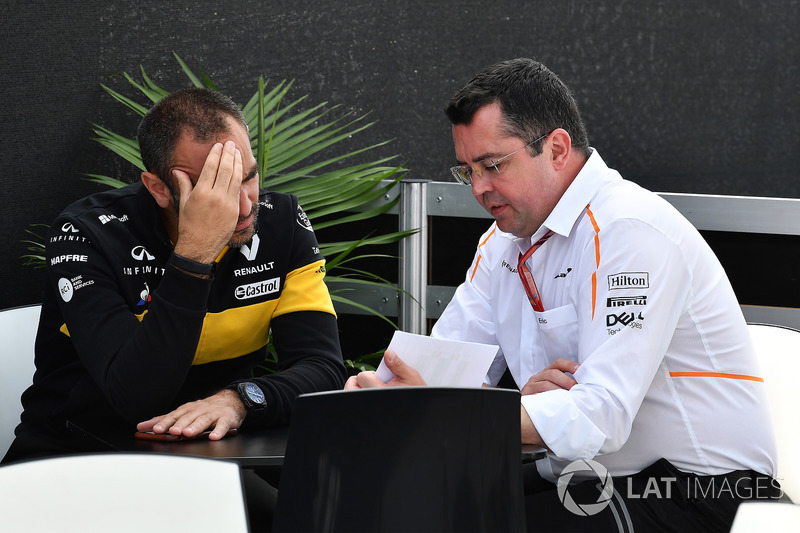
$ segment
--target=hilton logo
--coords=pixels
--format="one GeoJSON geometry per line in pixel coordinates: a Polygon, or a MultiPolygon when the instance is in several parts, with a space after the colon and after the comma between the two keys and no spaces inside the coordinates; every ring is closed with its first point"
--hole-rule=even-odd
{"type": "Polygon", "coordinates": [[[608,276],[608,286],[609,290],[622,289],[634,289],[649,288],[649,272],[624,272],[611,275],[608,276]]]}

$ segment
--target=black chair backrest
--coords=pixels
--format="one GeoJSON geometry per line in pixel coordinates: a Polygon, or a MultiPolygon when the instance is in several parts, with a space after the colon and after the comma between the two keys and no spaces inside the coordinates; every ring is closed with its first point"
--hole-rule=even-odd
{"type": "Polygon", "coordinates": [[[281,531],[525,531],[525,518],[521,474],[521,451],[519,391],[484,388],[467,389],[423,387],[404,387],[318,393],[300,396],[295,405],[281,477],[273,530],[281,531]]]}

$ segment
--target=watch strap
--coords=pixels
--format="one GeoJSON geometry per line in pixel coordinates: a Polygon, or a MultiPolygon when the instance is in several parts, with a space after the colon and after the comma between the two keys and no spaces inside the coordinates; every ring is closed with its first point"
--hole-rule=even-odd
{"type": "Polygon", "coordinates": [[[210,275],[214,271],[216,263],[207,264],[198,262],[182,256],[173,251],[168,262],[175,267],[197,275],[210,275]]]}

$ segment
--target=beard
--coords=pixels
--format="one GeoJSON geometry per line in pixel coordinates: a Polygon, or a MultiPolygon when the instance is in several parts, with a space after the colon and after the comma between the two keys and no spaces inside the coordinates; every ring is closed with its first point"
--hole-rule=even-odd
{"type": "Polygon", "coordinates": [[[251,212],[246,216],[238,218],[237,225],[247,219],[252,217],[250,225],[243,229],[238,231],[234,231],[228,244],[229,248],[239,248],[244,245],[249,243],[254,235],[257,221],[259,205],[258,202],[252,204],[251,212]]]}

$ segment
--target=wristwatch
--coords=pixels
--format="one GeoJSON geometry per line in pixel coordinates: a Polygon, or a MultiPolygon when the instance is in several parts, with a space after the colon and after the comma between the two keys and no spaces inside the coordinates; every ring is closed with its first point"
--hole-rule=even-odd
{"type": "Polygon", "coordinates": [[[252,382],[241,382],[236,385],[236,389],[243,404],[249,410],[260,410],[265,408],[267,404],[264,393],[258,385],[252,382]]]}

